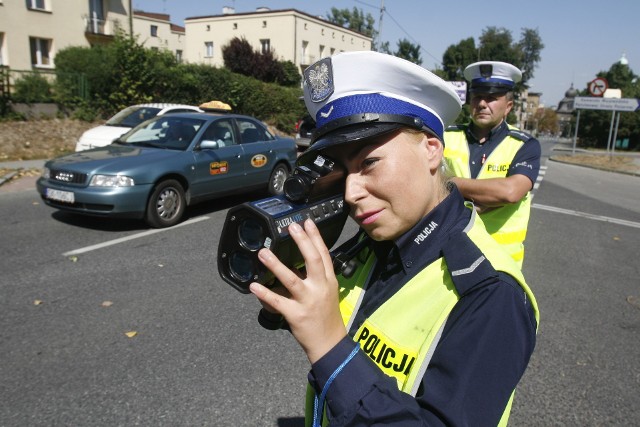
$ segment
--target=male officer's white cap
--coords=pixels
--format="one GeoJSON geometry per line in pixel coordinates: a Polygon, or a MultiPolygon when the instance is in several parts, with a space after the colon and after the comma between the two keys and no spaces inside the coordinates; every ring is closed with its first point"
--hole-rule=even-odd
{"type": "Polygon", "coordinates": [[[465,79],[470,82],[469,92],[474,93],[480,92],[487,93],[504,93],[512,90],[522,77],[521,71],[516,67],[508,63],[496,61],[482,61],[471,64],[465,68],[464,73],[465,79]]]}
{"type": "Polygon", "coordinates": [[[314,152],[334,145],[367,139],[395,131],[403,127],[410,127],[426,131],[436,136],[442,141],[444,128],[455,120],[461,109],[461,101],[451,85],[421,66],[400,58],[372,51],[344,52],[321,60],[309,66],[304,73],[304,100],[310,115],[316,119],[316,127],[309,150],[314,152]]]}

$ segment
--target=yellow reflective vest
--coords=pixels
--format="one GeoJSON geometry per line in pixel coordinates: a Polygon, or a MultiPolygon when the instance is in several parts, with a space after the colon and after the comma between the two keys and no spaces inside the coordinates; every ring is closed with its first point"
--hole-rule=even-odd
{"type": "MultiPolygon", "coordinates": [[[[384,373],[396,379],[399,390],[415,396],[437,345],[449,315],[460,298],[460,294],[467,292],[497,270],[505,272],[514,277],[527,295],[538,322],[539,314],[536,301],[519,268],[513,261],[487,233],[481,220],[474,210],[466,234],[462,232],[458,238],[452,238],[443,249],[444,256],[433,262],[411,279],[395,294],[372,314],[358,329],[353,339],[384,373]],[[469,254],[463,265],[447,265],[447,254],[456,252],[459,256],[461,250],[469,254]]],[[[347,331],[351,327],[363,298],[370,275],[374,268],[376,260],[374,253],[366,249],[356,258],[359,262],[355,272],[349,279],[338,276],[340,287],[340,308],[347,331]]],[[[306,425],[311,426],[313,419],[314,390],[308,385],[306,401],[306,425]]],[[[513,393],[505,406],[500,425],[506,425],[513,397],[513,393]]],[[[323,425],[328,425],[326,414],[323,418],[323,425]]],[[[469,202],[468,207],[474,209],[469,202]]]]}
{"type": "MultiPolygon", "coordinates": [[[[489,233],[512,257],[522,269],[524,255],[524,241],[526,236],[530,212],[531,198],[529,191],[519,202],[498,207],[481,214],[482,219],[489,233]]],[[[519,132],[516,128],[509,126],[510,131],[507,136],[493,151],[486,159],[476,179],[505,178],[516,154],[526,140],[526,135],[519,132]]],[[[454,176],[465,178],[472,178],[469,164],[470,154],[465,132],[466,126],[449,128],[445,133],[445,141],[444,156],[449,169],[454,176]]]]}

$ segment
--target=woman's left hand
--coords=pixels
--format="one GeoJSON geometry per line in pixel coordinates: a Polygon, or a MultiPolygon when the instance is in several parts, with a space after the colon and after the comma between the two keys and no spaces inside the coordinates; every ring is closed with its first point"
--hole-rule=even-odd
{"type": "Polygon", "coordinates": [[[258,255],[260,260],[276,277],[287,290],[289,295],[281,295],[256,282],[250,285],[251,292],[266,306],[282,314],[285,318],[294,336],[301,346],[312,364],[314,363],[330,350],[347,334],[339,308],[338,283],[333,268],[331,256],[314,222],[308,219],[304,224],[304,231],[298,223],[291,224],[287,230],[297,245],[305,261],[306,277],[301,277],[285,265],[268,249],[261,249],[258,255]]]}

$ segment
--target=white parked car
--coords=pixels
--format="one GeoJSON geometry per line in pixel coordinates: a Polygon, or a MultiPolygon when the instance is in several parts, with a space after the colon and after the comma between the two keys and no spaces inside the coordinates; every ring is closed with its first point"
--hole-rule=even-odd
{"type": "Polygon", "coordinates": [[[197,112],[202,112],[201,109],[195,106],[180,104],[160,103],[147,103],[128,107],[122,110],[108,120],[105,124],[88,130],[82,134],[76,145],[75,151],[81,151],[93,148],[106,146],[110,144],[116,139],[142,122],[151,118],[168,113],[197,112]]]}

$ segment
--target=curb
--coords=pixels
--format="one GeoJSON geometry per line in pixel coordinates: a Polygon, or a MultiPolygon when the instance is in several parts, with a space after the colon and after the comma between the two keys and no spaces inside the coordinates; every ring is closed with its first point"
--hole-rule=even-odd
{"type": "Polygon", "coordinates": [[[12,179],[13,177],[17,175],[20,170],[12,171],[2,177],[0,177],[0,186],[1,186],[12,179]]]}
{"type": "Polygon", "coordinates": [[[598,170],[627,175],[633,176],[640,177],[640,172],[624,171],[601,167],[597,166],[574,163],[556,159],[552,157],[549,157],[549,160],[552,161],[565,164],[593,169],[598,170]]]}

